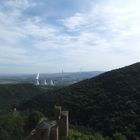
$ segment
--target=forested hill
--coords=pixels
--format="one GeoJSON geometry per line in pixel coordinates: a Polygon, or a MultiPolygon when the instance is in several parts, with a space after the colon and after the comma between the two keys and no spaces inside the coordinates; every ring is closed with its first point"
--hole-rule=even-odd
{"type": "Polygon", "coordinates": [[[36,97],[29,101],[22,104],[21,109],[36,109],[44,112],[45,113],[51,113],[51,109],[55,103],[61,105],[70,111],[70,119],[72,123],[91,127],[95,130],[101,132],[106,136],[112,136],[114,132],[119,132],[127,136],[127,138],[131,140],[135,140],[140,137],[140,62],[132,65],[119,69],[104,73],[94,78],[86,80],[68,87],[57,90],[48,94],[43,94],[36,97]]]}
{"type": "Polygon", "coordinates": [[[29,84],[7,84],[5,85],[0,85],[0,111],[2,111],[6,109],[6,110],[10,110],[10,108],[14,105],[18,104],[19,102],[31,99],[33,97],[38,95],[39,94],[43,93],[41,89],[33,85],[29,84]]]}

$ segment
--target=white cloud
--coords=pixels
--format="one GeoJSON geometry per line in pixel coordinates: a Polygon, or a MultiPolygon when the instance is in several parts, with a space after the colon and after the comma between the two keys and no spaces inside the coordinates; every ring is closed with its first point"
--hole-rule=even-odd
{"type": "Polygon", "coordinates": [[[140,40],[139,42],[140,34],[140,0],[121,0],[115,1],[109,0],[105,1],[101,0],[93,4],[89,10],[89,11],[83,13],[77,12],[73,15],[69,17],[62,19],[57,19],[59,25],[51,24],[45,19],[41,16],[30,16],[32,15],[25,16],[24,11],[28,8],[37,4],[32,1],[26,0],[21,1],[19,0],[15,0],[13,1],[6,1],[4,4],[4,8],[0,8],[0,32],[0,63],[13,64],[20,65],[21,63],[25,65],[30,65],[36,67],[35,70],[38,67],[50,68],[50,71],[56,67],[58,69],[59,66],[63,64],[65,69],[68,71],[77,71],[81,67],[86,67],[87,70],[100,69],[109,69],[129,64],[140,60],[139,51],[140,53],[140,40]],[[8,9],[6,13],[4,9],[8,9]]]}
{"type": "Polygon", "coordinates": [[[16,9],[23,10],[25,9],[36,5],[36,3],[30,0],[31,1],[27,0],[5,0],[4,2],[4,6],[8,8],[9,9],[10,8],[14,10],[16,9]]]}
{"type": "MultiPolygon", "coordinates": [[[[135,44],[136,45],[135,50],[136,49],[140,48],[137,45],[139,45],[139,40],[137,40],[140,35],[139,29],[140,21],[140,2],[137,0],[131,1],[133,0],[125,1],[127,0],[121,1],[120,0],[116,2],[109,1],[97,3],[95,6],[93,3],[93,6],[91,10],[87,11],[87,13],[82,13],[78,14],[80,17],[80,21],[77,17],[77,12],[74,16],[64,19],[63,21],[63,25],[70,30],[74,31],[73,30],[77,31],[78,28],[80,33],[85,31],[89,33],[90,35],[89,37],[95,34],[96,32],[97,37],[104,41],[105,39],[108,44],[108,46],[117,47],[120,49],[120,47],[122,47],[122,49],[126,47],[133,47],[128,44],[131,42],[136,41],[135,44]],[[122,44],[127,46],[120,46],[117,45],[122,44]]],[[[91,43],[94,40],[90,40],[91,43]]]]}
{"type": "Polygon", "coordinates": [[[69,17],[65,19],[60,20],[60,22],[62,22],[64,26],[70,29],[71,30],[78,30],[81,26],[82,28],[82,24],[83,25],[89,24],[88,23],[85,16],[84,15],[80,13],[76,13],[74,16],[70,17],[69,17]]]}

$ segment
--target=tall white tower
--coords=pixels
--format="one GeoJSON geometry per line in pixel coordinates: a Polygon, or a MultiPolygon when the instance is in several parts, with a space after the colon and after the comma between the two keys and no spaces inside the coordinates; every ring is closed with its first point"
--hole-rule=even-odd
{"type": "Polygon", "coordinates": [[[54,86],[55,85],[52,79],[50,82],[50,86],[54,86]]]}
{"type": "Polygon", "coordinates": [[[44,80],[44,85],[47,86],[48,84],[46,80],[44,80]]]}
{"type": "Polygon", "coordinates": [[[39,75],[40,77],[39,72],[36,77],[36,85],[40,85],[39,80],[39,75]]]}

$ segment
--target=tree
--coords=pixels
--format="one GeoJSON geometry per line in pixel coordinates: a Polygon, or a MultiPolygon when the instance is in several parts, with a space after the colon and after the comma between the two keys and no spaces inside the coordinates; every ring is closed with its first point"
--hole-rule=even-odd
{"type": "Polygon", "coordinates": [[[127,140],[127,138],[123,135],[120,133],[117,133],[113,134],[113,136],[114,140],[127,140]]]}

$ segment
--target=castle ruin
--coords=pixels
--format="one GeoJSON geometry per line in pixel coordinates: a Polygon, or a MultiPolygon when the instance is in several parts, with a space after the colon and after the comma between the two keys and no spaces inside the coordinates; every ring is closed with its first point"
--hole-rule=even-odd
{"type": "Polygon", "coordinates": [[[55,106],[55,119],[57,120],[49,121],[45,120],[47,119],[43,119],[36,125],[35,129],[30,132],[29,136],[24,139],[26,140],[59,140],[63,137],[68,136],[69,123],[68,118],[68,111],[63,111],[61,110],[61,106],[55,106]]]}

